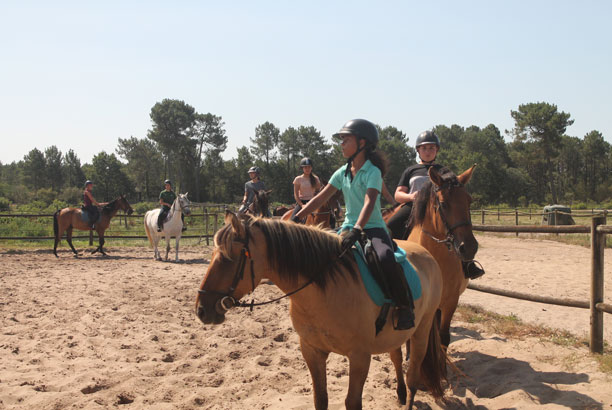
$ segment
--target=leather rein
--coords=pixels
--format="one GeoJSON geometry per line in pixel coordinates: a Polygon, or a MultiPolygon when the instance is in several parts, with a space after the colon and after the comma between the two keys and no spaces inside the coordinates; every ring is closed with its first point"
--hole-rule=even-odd
{"type": "Polygon", "coordinates": [[[240,258],[231,284],[227,292],[223,292],[201,289],[197,290],[200,296],[209,293],[222,296],[217,302],[215,308],[219,314],[223,314],[228,311],[233,307],[249,308],[251,312],[254,306],[261,306],[273,303],[290,296],[300,291],[315,281],[312,278],[303,285],[295,290],[285,294],[277,298],[264,302],[255,303],[253,298],[250,303],[237,300],[233,295],[239,282],[243,280],[246,266],[247,259],[250,260],[250,265],[252,292],[255,290],[255,279],[253,261],[250,250],[248,245],[249,241],[249,230],[245,225],[245,241],[237,241],[242,243],[243,247],[240,252],[240,258]]]}
{"type": "Polygon", "coordinates": [[[435,209],[439,214],[442,221],[446,229],[446,235],[444,239],[438,239],[432,234],[423,229],[421,231],[427,235],[436,242],[440,244],[443,244],[447,247],[449,251],[453,250],[457,253],[456,249],[453,246],[455,239],[453,232],[456,228],[464,226],[472,226],[470,215],[468,214],[468,220],[461,221],[452,225],[449,224],[445,215],[444,208],[444,201],[440,201],[437,193],[442,190],[463,187],[464,185],[459,182],[456,178],[446,182],[440,186],[434,184],[433,188],[436,200],[435,209]]]}

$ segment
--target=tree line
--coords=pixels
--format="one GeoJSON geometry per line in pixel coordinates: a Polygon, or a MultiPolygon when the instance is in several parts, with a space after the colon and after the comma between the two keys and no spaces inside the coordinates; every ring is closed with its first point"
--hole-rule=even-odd
{"type": "MultiPolygon", "coordinates": [[[[284,203],[293,203],[293,178],[301,173],[298,162],[304,157],[310,157],[314,163],[314,172],[326,181],[345,161],[338,145],[311,125],[291,126],[282,131],[271,122],[265,122],[257,126],[247,145],[239,146],[235,158],[223,160],[228,141],[222,117],[211,113],[201,114],[183,100],[165,99],[150,108],[151,128],[144,137],[119,138],[115,153],[99,152],[90,163],[83,164],[73,150],[63,153],[55,146],[40,149],[34,148],[20,161],[0,165],[0,202],[25,203],[36,200],[51,202],[56,198],[73,205],[80,202],[84,180],[89,179],[95,182],[94,195],[104,202],[125,193],[132,201],[156,200],[165,179],[172,179],[177,191],[188,192],[191,199],[198,202],[235,203],[241,200],[249,166],[260,166],[267,189],[272,189],[272,200],[284,203]]],[[[569,113],[559,111],[556,105],[544,102],[523,104],[510,113],[514,121],[514,128],[504,132],[512,141],[506,142],[502,133],[495,125],[462,127],[458,125],[438,125],[432,128],[440,138],[442,146],[437,161],[459,173],[477,162],[478,166],[469,186],[477,206],[504,204],[511,206],[527,206],[531,204],[590,202],[601,204],[612,201],[612,148],[599,131],[593,130],[582,137],[568,136],[565,131],[574,121],[569,113]]],[[[380,138],[379,149],[387,154],[390,169],[384,179],[392,193],[404,169],[418,160],[413,144],[416,136],[409,136],[392,125],[379,126],[380,138]]]]}

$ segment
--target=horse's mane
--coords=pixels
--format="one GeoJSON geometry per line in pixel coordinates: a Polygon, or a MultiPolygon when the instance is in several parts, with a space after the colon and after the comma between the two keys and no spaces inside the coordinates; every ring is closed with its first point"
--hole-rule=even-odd
{"type": "MultiPolygon", "coordinates": [[[[352,278],[357,279],[357,274],[353,267],[352,259],[348,252],[339,260],[338,255],[342,254],[341,243],[337,234],[315,227],[266,218],[251,218],[245,222],[245,227],[248,231],[253,228],[261,230],[267,241],[267,258],[281,277],[297,283],[298,276],[303,275],[324,289],[330,281],[335,282],[337,275],[342,273],[341,267],[344,266],[352,278]]],[[[225,257],[229,257],[228,250],[234,237],[231,225],[226,225],[217,232],[214,239],[215,245],[225,257]]]]}
{"type": "MultiPolygon", "coordinates": [[[[434,191],[431,179],[428,179],[419,191],[415,200],[409,221],[409,228],[412,228],[423,223],[426,216],[429,203],[433,200],[434,191]]],[[[444,185],[448,182],[452,182],[457,180],[457,176],[447,167],[443,167],[438,170],[444,185]]]]}
{"type": "Polygon", "coordinates": [[[110,214],[113,212],[115,205],[116,201],[121,198],[117,198],[112,201],[108,202],[107,204],[102,207],[102,212],[105,213],[110,214]]]}

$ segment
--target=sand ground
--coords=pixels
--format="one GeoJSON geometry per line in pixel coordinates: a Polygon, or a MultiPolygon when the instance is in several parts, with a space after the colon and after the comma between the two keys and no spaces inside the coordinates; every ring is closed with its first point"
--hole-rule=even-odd
{"type": "MultiPolygon", "coordinates": [[[[193,246],[181,247],[181,263],[152,261],[152,251],[146,248],[114,248],[109,240],[109,257],[91,256],[71,257],[64,244],[58,261],[49,250],[0,251],[0,321],[0,408],[37,408],[44,409],[87,408],[222,409],[313,409],[310,377],[299,350],[298,337],[291,325],[286,300],[253,310],[230,311],[224,324],[204,327],[194,314],[195,295],[210,258],[211,248],[193,246]]],[[[452,327],[451,359],[467,376],[453,381],[445,402],[436,404],[426,392],[417,395],[417,409],[478,409],[612,409],[612,377],[600,372],[596,361],[585,348],[563,347],[531,338],[521,340],[507,339],[482,327],[457,320],[452,327]]],[[[478,257],[488,272],[479,282],[497,287],[589,300],[589,249],[546,241],[479,235],[480,249],[478,257]]],[[[467,290],[461,301],[505,314],[515,314],[523,320],[584,334],[589,328],[588,311],[523,302],[467,290]]],[[[364,409],[397,409],[394,371],[387,355],[374,356],[364,391],[364,409]]],[[[331,355],[328,364],[328,387],[331,409],[342,409],[348,383],[348,363],[343,357],[331,355]]],[[[607,303],[612,297],[612,254],[608,248],[605,256],[607,303]]],[[[261,285],[255,295],[262,300],[281,294],[275,286],[261,285]]],[[[612,342],[612,322],[606,316],[605,329],[607,342],[612,342]]]]}

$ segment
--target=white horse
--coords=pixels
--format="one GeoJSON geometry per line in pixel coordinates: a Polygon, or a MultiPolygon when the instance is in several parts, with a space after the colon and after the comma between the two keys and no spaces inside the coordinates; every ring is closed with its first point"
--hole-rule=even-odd
{"type": "Polygon", "coordinates": [[[161,209],[147,211],[144,217],[144,224],[147,235],[151,244],[154,248],[154,259],[158,260],[162,260],[160,252],[158,250],[158,244],[162,236],[165,236],[166,242],[166,253],[165,260],[168,260],[170,248],[170,240],[173,235],[176,241],[175,247],[176,251],[176,255],[175,260],[178,261],[179,243],[182,233],[183,224],[181,214],[189,215],[191,213],[190,206],[190,202],[187,197],[188,193],[183,194],[179,194],[173,203],[164,223],[162,231],[158,232],[157,220],[161,209]]]}

